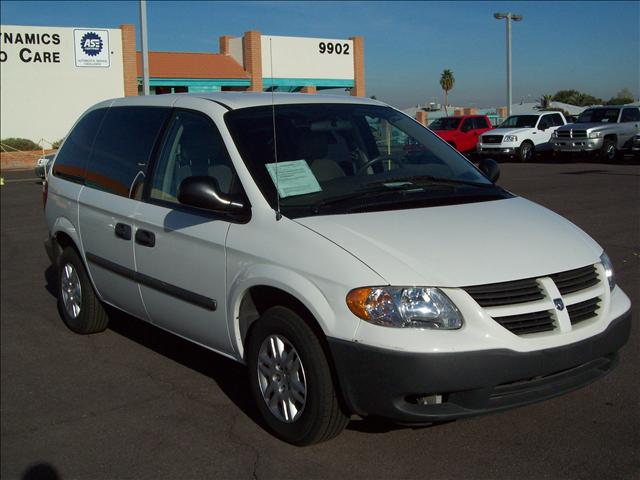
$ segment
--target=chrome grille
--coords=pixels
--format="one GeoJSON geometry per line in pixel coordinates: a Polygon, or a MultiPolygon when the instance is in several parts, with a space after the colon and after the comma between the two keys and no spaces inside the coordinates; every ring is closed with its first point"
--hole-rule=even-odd
{"type": "Polygon", "coordinates": [[[596,297],[591,299],[568,306],[567,309],[572,325],[597,316],[597,311],[600,306],[600,297],[596,297]]]}
{"type": "Polygon", "coordinates": [[[587,134],[586,130],[580,130],[568,129],[566,130],[557,130],[558,138],[586,138],[587,134]]]}

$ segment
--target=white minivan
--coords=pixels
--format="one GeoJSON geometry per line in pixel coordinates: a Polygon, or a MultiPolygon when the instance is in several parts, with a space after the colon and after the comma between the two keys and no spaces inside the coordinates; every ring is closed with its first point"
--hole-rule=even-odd
{"type": "Polygon", "coordinates": [[[406,424],[424,424],[491,412],[539,401],[579,388],[611,371],[630,332],[630,300],[616,284],[612,266],[602,247],[569,221],[496,185],[498,164],[487,159],[477,168],[429,130],[402,113],[378,101],[344,96],[243,93],[217,93],[119,98],[97,104],[80,117],[58,152],[45,192],[49,256],[59,272],[59,303],[64,322],[73,331],[86,334],[104,330],[109,322],[105,303],[247,365],[250,390],[266,423],[280,439],[302,446],[337,436],[352,415],[385,417],[406,424]]]}

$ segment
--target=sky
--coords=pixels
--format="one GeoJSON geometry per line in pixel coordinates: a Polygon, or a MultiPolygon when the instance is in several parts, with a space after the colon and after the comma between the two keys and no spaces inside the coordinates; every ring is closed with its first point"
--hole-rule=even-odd
{"type": "MultiPolygon", "coordinates": [[[[400,108],[444,100],[438,77],[444,69],[452,69],[456,82],[449,96],[449,104],[477,107],[506,105],[506,56],[505,21],[493,19],[493,12],[513,12],[524,16],[523,22],[513,23],[513,103],[538,100],[542,94],[552,94],[561,89],[575,89],[607,100],[625,87],[640,97],[640,2],[591,1],[547,2],[532,1],[520,2],[399,2],[294,2],[229,2],[147,1],[149,50],[171,51],[218,52],[218,38],[222,35],[241,36],[245,31],[254,30],[273,35],[339,38],[363,35],[365,43],[366,93],[400,108]]],[[[139,9],[137,1],[46,1],[40,2],[1,0],[0,5],[0,23],[7,25],[60,26],[116,28],[122,23],[135,23],[139,33],[139,9]]]]}

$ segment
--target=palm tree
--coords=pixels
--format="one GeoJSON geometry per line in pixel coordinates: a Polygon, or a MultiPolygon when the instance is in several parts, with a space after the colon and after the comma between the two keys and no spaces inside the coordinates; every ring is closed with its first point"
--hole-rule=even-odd
{"type": "Polygon", "coordinates": [[[444,92],[445,113],[448,117],[448,112],[447,108],[448,102],[448,92],[453,89],[455,81],[452,70],[446,69],[442,73],[440,79],[440,85],[444,92]]]}
{"type": "Polygon", "coordinates": [[[541,110],[546,110],[550,108],[553,96],[549,94],[546,94],[541,96],[539,100],[539,104],[538,108],[541,110]]]}

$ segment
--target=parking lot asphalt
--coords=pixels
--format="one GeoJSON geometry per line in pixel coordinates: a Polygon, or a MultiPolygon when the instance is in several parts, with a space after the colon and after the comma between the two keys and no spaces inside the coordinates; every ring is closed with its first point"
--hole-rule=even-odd
{"type": "MultiPolygon", "coordinates": [[[[263,429],[249,397],[244,367],[126,315],[116,314],[105,333],[80,337],[67,329],[58,315],[54,293],[55,276],[43,248],[46,231],[41,202],[41,187],[29,173],[3,173],[6,183],[1,189],[1,478],[101,479],[276,478],[537,478],[637,478],[640,474],[640,336],[638,329],[640,298],[640,165],[614,165],[594,163],[503,164],[500,185],[564,215],[596,239],[612,257],[620,285],[633,301],[633,327],[630,342],[622,349],[620,365],[610,375],[582,389],[545,402],[500,413],[418,429],[395,426],[382,421],[354,419],[342,435],[327,443],[301,449],[280,442],[263,429]]],[[[467,245],[481,255],[499,255],[470,231],[467,245]]]]}

